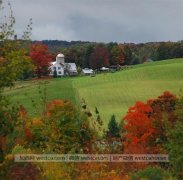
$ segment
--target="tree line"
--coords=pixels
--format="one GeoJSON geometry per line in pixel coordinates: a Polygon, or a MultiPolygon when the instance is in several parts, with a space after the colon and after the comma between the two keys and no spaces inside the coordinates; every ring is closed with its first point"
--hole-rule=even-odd
{"type": "MultiPolygon", "coordinates": [[[[77,42],[70,46],[71,47],[61,48],[56,53],[50,50],[50,47],[46,45],[39,41],[21,40],[14,40],[6,39],[0,42],[0,51],[1,58],[9,58],[9,64],[3,63],[4,59],[1,59],[0,63],[4,66],[8,65],[10,72],[10,68],[13,74],[14,69],[16,69],[15,62],[20,63],[19,59],[22,59],[23,76],[19,77],[19,79],[26,79],[31,78],[36,76],[40,78],[40,77],[49,75],[49,67],[51,62],[55,60],[58,53],[63,53],[65,56],[65,62],[76,63],[78,69],[85,68],[91,68],[95,70],[99,69],[103,67],[132,65],[144,63],[151,61],[157,61],[174,58],[183,58],[183,41],[177,42],[176,43],[172,42],[148,43],[142,44],[129,44],[107,43],[106,44],[102,43],[77,42]]],[[[1,73],[6,73],[3,69],[1,73]]]]}
{"type": "Polygon", "coordinates": [[[64,53],[67,62],[74,62],[82,68],[89,67],[96,69],[102,66],[117,65],[115,64],[124,65],[129,65],[140,64],[146,62],[150,60],[155,61],[166,60],[164,59],[183,58],[183,41],[173,42],[152,42],[136,44],[134,43],[115,43],[117,42],[103,43],[90,42],[74,41],[70,42],[64,41],[57,41],[47,40],[41,42],[45,43],[48,47],[49,51],[54,54],[60,52],[64,53]],[[53,49],[57,49],[56,53],[53,49]]]}

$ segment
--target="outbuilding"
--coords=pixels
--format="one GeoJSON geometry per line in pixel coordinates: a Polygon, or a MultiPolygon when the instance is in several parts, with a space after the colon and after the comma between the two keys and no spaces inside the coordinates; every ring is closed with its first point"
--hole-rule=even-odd
{"type": "Polygon", "coordinates": [[[85,75],[90,75],[94,73],[93,69],[85,68],[83,69],[82,70],[82,74],[85,75]]]}

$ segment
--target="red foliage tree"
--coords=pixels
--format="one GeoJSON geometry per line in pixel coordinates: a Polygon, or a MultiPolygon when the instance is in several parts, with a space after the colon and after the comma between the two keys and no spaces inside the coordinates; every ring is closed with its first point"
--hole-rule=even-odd
{"type": "Polygon", "coordinates": [[[167,139],[167,134],[165,131],[165,127],[167,123],[171,126],[173,127],[175,122],[177,119],[175,111],[176,101],[177,101],[177,97],[168,91],[165,91],[162,95],[158,96],[158,98],[152,100],[148,100],[147,102],[152,108],[153,112],[151,115],[151,119],[153,119],[153,122],[157,132],[156,137],[160,142],[161,143],[167,139]]]}
{"type": "Polygon", "coordinates": [[[108,67],[109,65],[109,54],[108,50],[105,46],[101,45],[100,45],[96,46],[96,47],[94,51],[91,55],[90,60],[90,64],[93,69],[97,69],[103,67],[108,67]]]}
{"type": "Polygon", "coordinates": [[[36,43],[31,46],[30,55],[31,58],[36,68],[35,69],[35,74],[39,77],[43,76],[48,75],[49,71],[48,68],[52,59],[51,60],[51,56],[48,51],[48,47],[45,45],[39,42],[37,43],[36,43]]]}
{"type": "Polygon", "coordinates": [[[129,108],[127,115],[123,118],[126,122],[126,124],[124,127],[124,128],[126,131],[126,138],[125,145],[127,150],[132,151],[130,150],[134,151],[129,153],[139,153],[140,148],[142,153],[143,150],[144,152],[144,149],[147,145],[149,141],[152,137],[155,132],[155,130],[153,126],[153,124],[150,118],[149,118],[152,112],[152,108],[147,104],[140,102],[136,102],[135,106],[129,108]],[[138,149],[133,148],[135,147],[138,147],[138,149]]]}
{"type": "Polygon", "coordinates": [[[157,120],[163,119],[163,116],[165,113],[166,112],[168,120],[169,121],[173,123],[176,120],[174,112],[175,108],[175,104],[176,104],[177,97],[168,91],[165,91],[162,95],[158,96],[158,98],[157,99],[149,100],[146,102],[152,107],[153,111],[153,115],[152,113],[154,119],[159,119],[157,120]]]}
{"type": "Polygon", "coordinates": [[[144,154],[147,150],[148,153],[153,152],[153,153],[158,152],[162,152],[163,150],[161,146],[163,146],[161,144],[165,142],[167,138],[166,126],[173,127],[174,123],[177,119],[175,112],[175,107],[177,98],[176,97],[176,96],[171,93],[167,91],[166,91],[161,95],[155,99],[148,100],[147,103],[137,102],[136,102],[135,106],[129,108],[129,110],[127,114],[123,119],[126,121],[126,125],[124,127],[126,131],[125,151],[129,151],[131,153],[138,153],[143,152],[144,154]]]}

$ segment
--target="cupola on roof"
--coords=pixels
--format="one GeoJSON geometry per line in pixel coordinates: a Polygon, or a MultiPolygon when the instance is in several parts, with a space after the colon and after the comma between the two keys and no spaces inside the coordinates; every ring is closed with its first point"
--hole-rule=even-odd
{"type": "Polygon", "coordinates": [[[59,58],[64,58],[64,55],[61,53],[56,56],[59,58]]]}

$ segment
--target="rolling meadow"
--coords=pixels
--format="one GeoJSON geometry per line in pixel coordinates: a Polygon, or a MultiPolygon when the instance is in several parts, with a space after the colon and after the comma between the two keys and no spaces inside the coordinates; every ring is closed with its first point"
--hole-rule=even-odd
{"type": "Polygon", "coordinates": [[[87,76],[69,77],[53,79],[49,79],[45,81],[33,81],[17,82],[15,87],[6,89],[5,93],[10,96],[13,102],[17,102],[26,107],[32,116],[36,116],[37,113],[41,113],[43,107],[40,102],[40,99],[47,101],[54,99],[70,99],[74,104],[79,105],[83,100],[86,102],[87,106],[93,114],[96,106],[99,111],[102,119],[106,126],[113,113],[119,122],[127,112],[129,107],[134,105],[136,101],[145,101],[148,99],[155,98],[167,90],[177,95],[183,87],[183,59],[170,59],[172,60],[167,60],[136,65],[131,66],[131,68],[113,73],[104,73],[98,74],[94,77],[87,76]]]}

